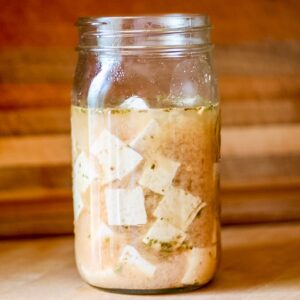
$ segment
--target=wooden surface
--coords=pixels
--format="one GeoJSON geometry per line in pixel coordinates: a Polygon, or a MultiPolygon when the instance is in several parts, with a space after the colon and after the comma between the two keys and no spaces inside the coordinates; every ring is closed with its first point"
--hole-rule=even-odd
{"type": "Polygon", "coordinates": [[[194,0],[110,1],[106,2],[93,0],[82,1],[56,0],[47,2],[31,0],[15,1],[0,0],[1,7],[0,18],[0,226],[0,236],[51,233],[64,233],[72,231],[71,179],[70,166],[69,109],[72,78],[76,62],[75,48],[77,41],[77,33],[74,23],[80,15],[113,15],[184,12],[204,13],[210,15],[214,26],[212,34],[215,45],[215,64],[219,79],[222,104],[222,143],[221,196],[223,207],[222,222],[229,224],[300,219],[300,17],[300,1],[296,0],[249,0],[245,1],[233,0],[228,3],[220,0],[194,0]]]}
{"type": "Polygon", "coordinates": [[[291,223],[289,224],[281,224],[226,227],[222,233],[223,247],[221,268],[214,281],[206,287],[194,292],[183,294],[159,296],[133,296],[110,294],[89,286],[81,280],[76,270],[73,253],[73,237],[64,237],[2,241],[0,245],[0,298],[7,300],[48,300],[95,299],[102,300],[107,299],[111,300],[118,299],[157,299],[190,300],[194,299],[213,300],[219,299],[226,300],[268,299],[277,300],[300,300],[300,241],[299,237],[300,223],[291,223]]]}

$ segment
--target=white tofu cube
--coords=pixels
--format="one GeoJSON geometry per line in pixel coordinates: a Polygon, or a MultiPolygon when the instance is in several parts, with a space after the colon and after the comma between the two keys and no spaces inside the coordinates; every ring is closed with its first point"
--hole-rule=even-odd
{"type": "Polygon", "coordinates": [[[115,180],[118,179],[120,180],[134,170],[143,159],[141,155],[129,147],[123,142],[118,138],[105,129],[104,129],[100,136],[91,148],[91,153],[96,156],[99,162],[102,167],[103,174],[101,180],[102,184],[106,184],[115,180]]]}
{"type": "Polygon", "coordinates": [[[146,234],[143,240],[144,243],[150,246],[157,251],[162,250],[167,250],[165,251],[173,250],[177,248],[182,244],[186,237],[186,235],[183,231],[164,221],[164,220],[159,219],[155,221],[146,234]]]}
{"type": "Polygon", "coordinates": [[[100,238],[101,239],[103,240],[113,237],[114,233],[105,223],[101,222],[100,224],[98,233],[100,238]]]}
{"type": "MultiPolygon", "coordinates": [[[[84,205],[83,204],[81,193],[79,191],[76,186],[74,186],[73,187],[73,205],[74,217],[74,221],[76,222],[80,214],[83,209],[84,205]]],[[[74,185],[74,183],[72,184],[74,185]]]]}
{"type": "Polygon", "coordinates": [[[187,265],[186,270],[182,279],[181,282],[186,285],[199,284],[204,284],[208,282],[214,274],[216,266],[216,246],[201,248],[193,248],[187,252],[187,265]]]}
{"type": "Polygon", "coordinates": [[[144,274],[148,277],[153,277],[154,273],[155,273],[156,267],[148,261],[142,257],[138,251],[133,247],[129,245],[126,245],[122,251],[119,261],[121,265],[123,264],[127,264],[135,267],[144,274]]]}
{"type": "Polygon", "coordinates": [[[156,156],[149,160],[145,163],[141,177],[139,180],[139,184],[144,187],[149,189],[159,194],[164,194],[168,189],[171,185],[173,180],[180,165],[178,162],[171,160],[160,155],[156,155],[156,156]]]}
{"type": "Polygon", "coordinates": [[[125,226],[147,224],[147,217],[145,209],[143,191],[141,187],[137,187],[133,189],[111,189],[109,188],[105,189],[105,196],[107,215],[109,225],[123,225],[125,226]]]}
{"type": "Polygon", "coordinates": [[[155,141],[156,137],[158,136],[160,132],[160,128],[158,123],[153,119],[146,124],[146,125],[137,135],[135,138],[130,141],[129,146],[141,153],[150,152],[154,152],[158,149],[159,143],[155,141]]]}
{"type": "Polygon", "coordinates": [[[86,191],[90,184],[92,180],[98,177],[99,173],[98,173],[96,168],[85,152],[82,151],[75,161],[74,166],[73,172],[74,180],[75,187],[82,193],[86,191]]]}
{"type": "Polygon", "coordinates": [[[124,101],[119,107],[121,108],[135,110],[144,110],[149,108],[145,100],[137,96],[133,96],[124,100],[124,101]]]}
{"type": "Polygon", "coordinates": [[[167,222],[180,229],[185,231],[192,222],[197,214],[205,205],[199,198],[192,195],[179,188],[172,187],[168,189],[163,198],[158,205],[154,212],[154,217],[161,218],[167,222]]]}
{"type": "Polygon", "coordinates": [[[116,274],[112,268],[106,268],[108,267],[97,269],[92,269],[85,266],[85,264],[78,264],[78,268],[79,268],[81,274],[83,274],[84,278],[87,278],[90,284],[94,285],[95,286],[99,285],[99,281],[106,280],[114,280],[116,275],[116,274]]]}
{"type": "Polygon", "coordinates": [[[88,188],[94,179],[98,178],[99,174],[97,167],[83,150],[78,156],[74,164],[73,171],[73,188],[74,210],[74,216],[76,221],[84,206],[82,199],[82,193],[85,193],[88,188]]]}
{"type": "Polygon", "coordinates": [[[100,250],[100,228],[101,224],[100,213],[101,209],[100,200],[101,195],[100,194],[99,184],[97,182],[93,182],[90,187],[90,191],[89,195],[90,201],[90,222],[91,254],[95,265],[100,265],[100,254],[99,256],[100,250]]]}

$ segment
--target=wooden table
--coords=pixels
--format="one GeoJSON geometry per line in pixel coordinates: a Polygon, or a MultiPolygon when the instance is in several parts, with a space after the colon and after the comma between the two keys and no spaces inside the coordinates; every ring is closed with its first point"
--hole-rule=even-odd
{"type": "Polygon", "coordinates": [[[286,300],[295,299],[300,299],[300,223],[227,227],[223,229],[223,255],[221,268],[215,280],[209,285],[195,292],[185,294],[150,296],[135,296],[112,294],[103,292],[84,283],[80,278],[75,268],[73,249],[73,240],[71,236],[4,241],[0,241],[0,299],[7,300],[23,299],[35,300],[62,299],[66,300],[73,299],[96,299],[100,300],[129,299],[172,299],[176,300],[191,299],[256,299],[273,300],[282,299],[286,300]]]}

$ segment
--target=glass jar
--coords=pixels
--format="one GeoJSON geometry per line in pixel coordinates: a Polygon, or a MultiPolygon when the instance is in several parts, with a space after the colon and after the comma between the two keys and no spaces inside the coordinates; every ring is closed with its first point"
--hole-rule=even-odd
{"type": "Polygon", "coordinates": [[[207,16],[178,14],[135,17],[80,18],[77,24],[80,35],[78,50],[79,55],[74,82],[71,116],[72,131],[74,220],[75,232],[75,247],[77,267],[83,279],[91,285],[113,291],[128,293],[158,293],[197,288],[209,282],[216,272],[220,249],[218,188],[219,182],[219,110],[216,80],[212,65],[209,20],[207,16]]]}

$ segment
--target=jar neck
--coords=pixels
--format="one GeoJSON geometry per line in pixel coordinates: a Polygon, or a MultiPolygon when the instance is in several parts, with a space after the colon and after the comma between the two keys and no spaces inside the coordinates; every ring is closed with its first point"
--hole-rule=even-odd
{"type": "Polygon", "coordinates": [[[138,17],[112,17],[90,18],[80,18],[77,23],[80,35],[78,49],[80,51],[95,51],[128,54],[136,54],[139,52],[154,54],[152,53],[168,53],[193,52],[206,51],[211,47],[210,38],[210,27],[209,17],[198,15],[175,14],[173,15],[140,16],[138,17]]]}

